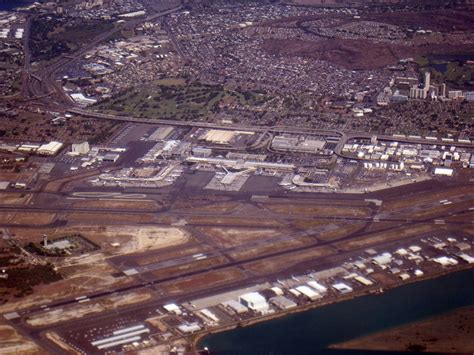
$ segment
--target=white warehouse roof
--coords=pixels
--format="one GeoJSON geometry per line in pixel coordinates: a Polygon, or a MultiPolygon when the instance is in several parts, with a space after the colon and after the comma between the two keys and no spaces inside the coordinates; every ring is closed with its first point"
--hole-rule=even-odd
{"type": "Polygon", "coordinates": [[[389,264],[392,260],[392,256],[390,253],[386,252],[382,254],[377,256],[372,259],[373,263],[380,265],[382,265],[389,264]]]}
{"type": "Polygon", "coordinates": [[[323,293],[327,292],[327,288],[324,286],[315,281],[310,281],[306,283],[313,288],[319,292],[323,293]]]}
{"type": "Polygon", "coordinates": [[[239,296],[239,301],[249,308],[255,311],[264,311],[268,310],[268,304],[265,299],[260,293],[256,292],[252,292],[239,296]]]}
{"type": "Polygon", "coordinates": [[[308,298],[313,301],[319,298],[321,298],[321,295],[309,287],[304,285],[296,287],[296,289],[308,298]]]}
{"type": "Polygon", "coordinates": [[[163,306],[163,308],[169,312],[177,314],[181,314],[181,311],[178,305],[174,304],[168,304],[163,306]]]}
{"type": "Polygon", "coordinates": [[[354,291],[353,290],[351,287],[344,283],[337,283],[331,286],[333,287],[333,288],[342,293],[346,293],[354,291]]]}
{"type": "Polygon", "coordinates": [[[449,168],[445,168],[437,167],[434,172],[435,174],[435,175],[452,176],[453,174],[453,169],[449,168]]]}
{"type": "Polygon", "coordinates": [[[45,144],[41,145],[38,149],[37,151],[39,154],[54,155],[62,148],[63,144],[63,143],[55,141],[52,141],[52,142],[45,144]]]}

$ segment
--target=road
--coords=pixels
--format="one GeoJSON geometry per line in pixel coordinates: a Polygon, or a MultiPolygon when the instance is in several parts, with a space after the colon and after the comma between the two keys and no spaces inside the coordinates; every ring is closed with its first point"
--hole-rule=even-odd
{"type": "MultiPolygon", "coordinates": [[[[30,75],[26,75],[26,79],[23,84],[22,91],[24,94],[23,99],[30,101],[37,101],[52,107],[55,102],[61,108],[73,107],[76,103],[63,90],[60,83],[55,80],[57,72],[63,67],[72,63],[83,56],[85,53],[114,34],[125,29],[133,28],[142,23],[155,20],[156,19],[178,11],[182,9],[181,4],[171,9],[145,17],[145,18],[129,21],[122,25],[119,25],[97,36],[72,54],[63,55],[54,60],[45,67],[31,73],[30,68],[25,66],[26,72],[30,75]],[[53,94],[55,98],[54,102],[50,98],[53,94]]],[[[25,30],[25,42],[27,43],[29,36],[29,28],[27,34],[25,30]]],[[[29,58],[29,49],[28,51],[28,60],[29,58]]]]}

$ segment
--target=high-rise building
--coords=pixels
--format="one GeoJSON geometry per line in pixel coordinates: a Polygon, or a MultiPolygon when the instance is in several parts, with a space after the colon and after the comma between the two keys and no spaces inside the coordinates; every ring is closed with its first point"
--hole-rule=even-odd
{"type": "Polygon", "coordinates": [[[410,98],[417,99],[426,99],[428,91],[423,88],[418,88],[415,86],[410,89],[410,98]]]}
{"type": "Polygon", "coordinates": [[[430,72],[426,71],[428,72],[425,72],[424,88],[427,92],[430,88],[430,72]]]}
{"type": "Polygon", "coordinates": [[[445,85],[444,83],[440,85],[439,90],[439,96],[444,97],[446,97],[446,83],[445,85]]]}
{"type": "Polygon", "coordinates": [[[75,144],[72,144],[71,151],[76,154],[79,155],[84,155],[88,153],[90,149],[89,145],[87,141],[84,142],[75,144]]]}

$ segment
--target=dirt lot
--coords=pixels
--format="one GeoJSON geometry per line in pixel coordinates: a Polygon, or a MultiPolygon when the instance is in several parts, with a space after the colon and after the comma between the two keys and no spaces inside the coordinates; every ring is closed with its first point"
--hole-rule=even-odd
{"type": "Polygon", "coordinates": [[[323,217],[331,217],[335,216],[340,217],[357,217],[366,216],[370,215],[370,209],[361,207],[332,206],[312,205],[303,205],[281,204],[266,204],[265,207],[269,210],[276,213],[288,215],[288,214],[293,215],[314,216],[323,217]]]}
{"type": "Polygon", "coordinates": [[[310,237],[306,237],[302,238],[301,238],[287,240],[283,241],[277,241],[254,246],[235,252],[229,253],[229,255],[237,260],[245,259],[261,255],[261,256],[277,252],[295,248],[308,244],[315,241],[310,237]]]}
{"type": "Polygon", "coordinates": [[[335,228],[332,230],[325,231],[318,233],[317,232],[318,239],[325,241],[329,241],[341,238],[349,235],[358,231],[365,226],[365,223],[349,223],[351,224],[346,224],[340,225],[335,228]]]}
{"type": "Polygon", "coordinates": [[[236,228],[214,227],[198,227],[197,230],[209,236],[213,240],[213,244],[223,247],[230,247],[239,245],[256,240],[262,240],[274,237],[280,235],[283,231],[275,229],[265,228],[266,229],[246,228],[236,228]]]}
{"type": "Polygon", "coordinates": [[[106,226],[100,228],[97,234],[91,237],[94,242],[99,243],[106,248],[107,251],[117,255],[127,254],[163,248],[186,243],[191,239],[187,232],[179,228],[168,227],[146,226],[134,227],[136,226],[106,226]],[[119,247],[109,248],[105,244],[115,243],[120,243],[119,247]]]}
{"type": "Polygon", "coordinates": [[[367,247],[374,244],[399,240],[420,234],[432,231],[439,231],[442,226],[431,224],[427,225],[423,224],[413,226],[391,230],[388,232],[384,232],[368,234],[368,235],[348,240],[349,241],[338,242],[334,244],[334,245],[343,250],[349,250],[367,247]]]}
{"type": "Polygon", "coordinates": [[[210,289],[219,285],[233,282],[244,279],[245,277],[244,273],[237,268],[227,268],[227,269],[215,271],[211,271],[205,274],[192,277],[188,277],[162,286],[163,291],[170,295],[180,294],[192,291],[200,290],[208,288],[210,289]]]}
{"type": "Polygon", "coordinates": [[[30,194],[14,193],[0,193],[0,202],[1,204],[12,205],[22,205],[30,201],[32,195],[30,194]]]}
{"type": "Polygon", "coordinates": [[[322,247],[316,247],[312,249],[300,252],[292,253],[288,255],[280,256],[251,263],[246,265],[246,268],[258,274],[264,274],[273,272],[282,271],[291,267],[301,262],[307,261],[313,259],[335,254],[336,252],[333,248],[326,246],[322,247]]]}
{"type": "Polygon", "coordinates": [[[52,213],[42,212],[29,213],[25,212],[17,212],[9,223],[16,224],[46,225],[53,222],[56,218],[56,214],[52,213]]]}
{"type": "Polygon", "coordinates": [[[53,324],[83,317],[94,313],[98,313],[113,309],[116,309],[120,307],[143,302],[148,300],[153,296],[150,292],[134,292],[124,295],[118,295],[110,297],[94,303],[85,302],[85,303],[75,305],[64,309],[62,308],[36,314],[28,318],[26,322],[33,327],[38,327],[50,324],[53,324]]]}
{"type": "Polygon", "coordinates": [[[446,32],[454,30],[459,31],[470,31],[474,30],[474,13],[471,11],[449,10],[443,9],[443,10],[411,12],[406,11],[402,12],[372,14],[363,16],[372,21],[377,21],[395,25],[405,28],[419,28],[430,29],[434,31],[446,32]]]}
{"type": "Polygon", "coordinates": [[[436,317],[380,332],[364,337],[331,346],[332,348],[349,350],[350,349],[377,350],[390,351],[420,351],[442,353],[472,353],[474,349],[474,307],[468,307],[436,317]]]}
{"type": "Polygon", "coordinates": [[[156,221],[158,222],[158,218],[149,214],[125,214],[103,213],[99,214],[95,213],[83,212],[76,212],[65,215],[69,221],[96,221],[99,223],[103,223],[104,221],[119,222],[123,222],[150,223],[156,221]]]}
{"type": "Polygon", "coordinates": [[[345,39],[335,38],[329,40],[311,41],[295,39],[268,39],[263,42],[262,49],[274,55],[306,57],[329,62],[346,68],[350,70],[366,70],[382,68],[387,66],[396,64],[399,59],[410,57],[416,57],[428,54],[468,54],[465,46],[453,44],[427,44],[416,46],[406,46],[372,42],[367,40],[359,39],[345,39]]]}
{"type": "Polygon", "coordinates": [[[213,257],[215,258],[210,258],[202,260],[196,261],[178,266],[167,268],[162,269],[152,272],[154,278],[162,278],[170,276],[178,275],[188,271],[194,271],[208,269],[215,266],[225,264],[228,260],[224,257],[213,257]]]}
{"type": "Polygon", "coordinates": [[[143,255],[134,256],[134,262],[140,265],[146,265],[154,262],[161,261],[169,260],[182,257],[187,255],[191,255],[200,253],[204,253],[209,250],[210,250],[210,246],[197,245],[199,246],[193,245],[194,246],[186,247],[184,246],[178,250],[168,251],[164,254],[160,251],[147,253],[143,255]]]}
{"type": "Polygon", "coordinates": [[[15,329],[8,325],[0,323],[0,354],[14,354],[37,355],[44,354],[44,351],[33,342],[18,333],[15,329]]]}
{"type": "Polygon", "coordinates": [[[116,209],[122,209],[145,210],[154,210],[159,207],[157,201],[147,200],[140,201],[134,200],[107,200],[91,200],[81,201],[74,204],[75,207],[82,208],[93,208],[116,209]]]}

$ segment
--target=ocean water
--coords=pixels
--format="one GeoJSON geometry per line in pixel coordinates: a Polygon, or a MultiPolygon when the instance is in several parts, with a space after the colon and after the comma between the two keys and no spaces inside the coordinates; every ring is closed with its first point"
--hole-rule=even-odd
{"type": "Polygon", "coordinates": [[[14,10],[15,8],[31,4],[34,1],[30,1],[6,0],[0,0],[0,11],[14,10]]]}
{"type": "MultiPolygon", "coordinates": [[[[362,354],[368,352],[331,350],[326,347],[332,344],[443,313],[463,306],[474,305],[474,269],[443,276],[439,278],[410,284],[390,290],[380,295],[370,295],[288,316],[248,327],[241,328],[208,336],[200,342],[199,347],[208,347],[212,354],[223,355],[245,354],[250,355],[335,354],[362,354]]],[[[368,354],[384,354],[387,352],[371,352],[368,354]]]]}

